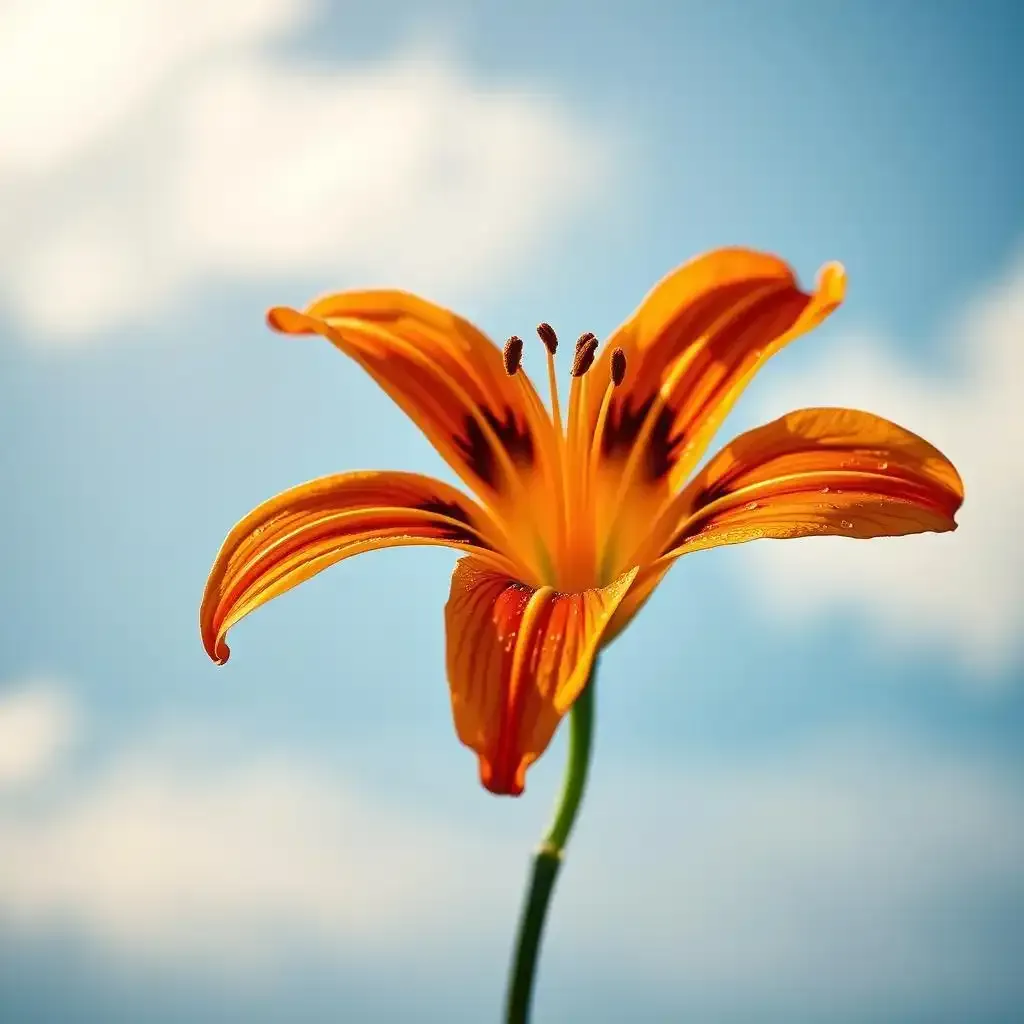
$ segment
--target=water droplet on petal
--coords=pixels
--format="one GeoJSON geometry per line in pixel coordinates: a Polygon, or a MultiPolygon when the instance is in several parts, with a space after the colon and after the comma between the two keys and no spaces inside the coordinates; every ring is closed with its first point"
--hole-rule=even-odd
{"type": "Polygon", "coordinates": [[[887,461],[882,461],[878,463],[878,469],[883,471],[888,469],[888,465],[889,465],[887,461]]]}
{"type": "Polygon", "coordinates": [[[745,505],[745,510],[751,511],[756,510],[759,506],[758,502],[752,501],[745,505]]]}
{"type": "Polygon", "coordinates": [[[853,524],[851,521],[843,519],[845,520],[841,520],[841,527],[848,529],[853,529],[853,524]]]}
{"type": "Polygon", "coordinates": [[[830,492],[830,487],[828,485],[821,487],[821,493],[826,493],[826,494],[830,492]]]}

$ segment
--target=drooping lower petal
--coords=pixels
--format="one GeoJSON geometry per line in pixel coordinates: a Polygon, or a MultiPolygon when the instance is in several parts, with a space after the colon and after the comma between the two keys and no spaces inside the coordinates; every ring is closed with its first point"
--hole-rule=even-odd
{"type": "Polygon", "coordinates": [[[800,410],[740,436],[714,457],[674,503],[667,539],[660,540],[667,558],[697,549],[766,538],[836,535],[863,538],[955,530],[955,515],[963,500],[963,485],[952,463],[937,449],[905,428],[868,413],[847,409],[819,408],[800,410]]]}
{"type": "Polygon", "coordinates": [[[355,472],[321,478],[283,492],[255,509],[232,529],[219,551],[208,579],[200,611],[201,636],[208,655],[219,664],[226,661],[230,653],[224,639],[230,627],[256,608],[341,560],[361,552],[386,547],[413,545],[441,545],[471,552],[496,568],[514,572],[515,567],[493,549],[498,541],[494,524],[479,506],[455,488],[422,475],[394,472],[355,472]]]}
{"type": "Polygon", "coordinates": [[[447,665],[455,726],[460,740],[478,754],[481,783],[495,794],[519,795],[523,790],[526,768],[545,751],[560,721],[584,687],[607,626],[635,577],[634,568],[605,588],[565,595],[547,587],[534,589],[494,570],[474,556],[459,560],[453,575],[450,596],[446,607],[447,665]]]}

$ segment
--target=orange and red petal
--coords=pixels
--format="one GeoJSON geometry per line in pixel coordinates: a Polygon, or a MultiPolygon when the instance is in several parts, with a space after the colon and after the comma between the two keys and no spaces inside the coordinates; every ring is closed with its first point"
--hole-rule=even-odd
{"type": "Polygon", "coordinates": [[[676,520],[663,547],[668,558],[688,551],[756,539],[832,535],[866,538],[955,530],[955,515],[963,501],[963,485],[955,468],[938,449],[906,429],[872,414],[849,409],[819,408],[796,411],[742,435],[720,452],[680,495],[675,504],[676,520]]]}
{"type": "Polygon", "coordinates": [[[530,381],[521,373],[511,377],[506,373],[501,352],[477,327],[447,310],[405,291],[383,290],[339,293],[314,302],[304,313],[283,306],[269,310],[268,321],[273,328],[288,334],[320,334],[361,365],[417,425],[463,480],[488,503],[498,508],[515,507],[540,470],[543,459],[552,459],[554,441],[551,423],[530,381]]]}
{"type": "MultiPolygon", "coordinates": [[[[628,368],[627,380],[614,394],[604,432],[603,448],[610,454],[631,449],[649,415],[648,432],[642,467],[648,476],[668,476],[677,485],[700,459],[708,441],[758,367],[787,343],[817,325],[841,303],[845,293],[845,271],[835,262],[822,267],[814,293],[802,291],[790,266],[773,255],[733,247],[701,255],[670,274],[649,293],[632,317],[609,338],[602,360],[609,365],[615,347],[623,348],[628,368]]],[[[596,420],[597,401],[591,400],[591,418],[596,420]]]]}
{"type": "Polygon", "coordinates": [[[466,495],[442,482],[418,474],[391,472],[355,472],[321,478],[285,491],[256,508],[232,529],[219,551],[207,581],[200,612],[201,637],[208,655],[219,664],[230,656],[225,637],[230,627],[255,609],[326,568],[354,554],[383,547],[414,545],[441,545],[472,552],[492,566],[514,571],[509,561],[494,550],[499,539],[492,519],[466,495]]]}
{"type": "MultiPolygon", "coordinates": [[[[653,289],[630,319],[608,340],[598,378],[605,378],[615,347],[622,347],[627,367],[624,383],[612,393],[600,439],[599,517],[603,530],[628,534],[621,546],[625,549],[671,494],[678,490],[700,460],[716,430],[759,367],[787,343],[817,325],[842,302],[846,276],[838,263],[823,266],[814,293],[802,292],[790,267],[775,256],[744,249],[722,249],[700,256],[669,275],[653,289]]],[[[591,426],[597,426],[600,397],[592,397],[585,412],[591,426]]]]}
{"type": "Polygon", "coordinates": [[[548,587],[533,589],[495,570],[474,556],[461,559],[454,570],[446,611],[447,665],[454,720],[459,739],[478,754],[481,781],[489,791],[513,796],[523,792],[526,768],[544,752],[561,720],[585,685],[610,620],[629,589],[637,569],[630,570],[608,586],[575,594],[559,593],[548,587]]]}

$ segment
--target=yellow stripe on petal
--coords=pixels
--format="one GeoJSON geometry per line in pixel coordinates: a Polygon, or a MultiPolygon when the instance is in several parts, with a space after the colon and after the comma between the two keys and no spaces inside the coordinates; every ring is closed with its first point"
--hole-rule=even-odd
{"type": "MultiPolygon", "coordinates": [[[[629,453],[646,422],[648,436],[642,457],[641,478],[671,475],[676,486],[699,460],[709,438],[708,427],[717,427],[754,371],[769,357],[794,338],[816,326],[841,303],[845,293],[845,272],[837,262],[822,267],[814,294],[803,293],[790,266],[773,255],[737,248],[712,251],[685,264],[657,284],[630,319],[607,340],[599,377],[610,373],[613,348],[621,346],[629,367],[629,380],[615,393],[602,441],[606,454],[629,453]]],[[[591,400],[590,419],[595,423],[600,402],[591,400]]]]}
{"type": "Polygon", "coordinates": [[[541,491],[540,481],[554,473],[554,432],[544,407],[528,379],[520,373],[514,379],[506,373],[500,349],[476,327],[449,311],[409,293],[398,291],[343,292],[314,302],[304,313],[283,306],[269,310],[268,321],[273,328],[288,334],[320,334],[361,365],[420,428],[443,457],[481,498],[511,519],[528,503],[531,491],[541,491]]]}
{"type": "Polygon", "coordinates": [[[938,449],[904,428],[871,414],[849,409],[823,408],[800,410],[744,434],[723,449],[678,497],[661,524],[652,531],[652,544],[661,545],[667,559],[697,549],[758,539],[832,535],[866,538],[955,530],[955,515],[963,500],[963,485],[953,465],[938,449]]]}
{"type": "MultiPolygon", "coordinates": [[[[604,359],[608,371],[613,348],[622,347],[629,370],[627,381],[612,394],[599,441],[602,457],[596,467],[599,535],[606,538],[605,565],[624,565],[627,554],[670,496],[678,490],[700,460],[718,427],[761,364],[792,340],[817,325],[843,301],[846,275],[837,263],[822,267],[814,294],[802,292],[790,267],[774,256],[743,249],[723,249],[701,256],[669,275],[648,296],[635,313],[609,340],[604,359]]],[[[596,427],[600,408],[593,400],[586,414],[596,427]]]]}
{"type": "Polygon", "coordinates": [[[608,624],[637,574],[634,568],[605,588],[567,595],[548,588],[534,589],[496,571],[474,556],[461,559],[454,570],[446,611],[447,663],[454,721],[459,739],[478,754],[481,783],[494,794],[519,795],[524,787],[526,770],[546,749],[559,723],[583,689],[608,624]]]}
{"type": "Polygon", "coordinates": [[[245,615],[335,563],[358,553],[378,548],[412,545],[440,545],[471,552],[500,571],[516,572],[514,565],[494,550],[501,536],[487,513],[461,492],[437,480],[415,474],[392,472],[360,472],[323,477],[281,493],[255,509],[232,529],[218,553],[208,579],[200,611],[200,628],[205,650],[217,664],[228,660],[227,631],[245,615]]]}

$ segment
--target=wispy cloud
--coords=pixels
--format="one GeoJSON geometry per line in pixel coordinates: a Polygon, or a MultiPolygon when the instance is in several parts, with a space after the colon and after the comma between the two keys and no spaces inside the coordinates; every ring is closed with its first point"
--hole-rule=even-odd
{"type": "Polygon", "coordinates": [[[859,543],[827,537],[810,543],[751,545],[750,557],[742,562],[752,585],[772,595],[765,608],[794,623],[837,607],[862,612],[895,644],[927,643],[959,656],[977,679],[987,678],[1020,654],[1024,625],[1024,552],[1019,525],[1024,519],[1024,407],[1020,400],[1020,382],[1024,375],[1024,260],[1016,262],[1000,280],[953,317],[941,368],[901,358],[895,345],[869,333],[851,336],[805,372],[789,376],[770,397],[765,417],[807,405],[845,405],[876,412],[917,432],[940,447],[955,462],[965,481],[966,497],[956,534],[859,543]]]}
{"type": "Polygon", "coordinates": [[[403,287],[449,291],[482,286],[514,268],[561,223],[601,194],[610,164],[606,139],[530,83],[485,82],[462,71],[435,49],[408,50],[354,70],[336,70],[272,52],[272,46],[315,25],[316,6],[304,0],[173,4],[164,0],[51,0],[18,8],[0,43],[6,86],[0,102],[0,181],[6,209],[0,220],[2,297],[28,329],[29,341],[51,345],[96,339],[101,332],[150,316],[196,284],[211,280],[312,274],[334,284],[400,282],[403,287]]]}
{"type": "MultiPolygon", "coordinates": [[[[682,996],[720,1005],[838,999],[849,1008],[890,1000],[936,1006],[950,993],[962,995],[981,983],[1005,997],[1017,976],[1001,925],[983,911],[993,898],[1017,915],[1024,911],[1024,819],[1020,781],[1011,771],[975,758],[932,753],[897,736],[869,740],[863,736],[836,737],[784,757],[736,764],[697,762],[599,771],[563,883],[550,942],[553,957],[571,950],[573,963],[607,964],[619,986],[672,982],[682,996]]],[[[76,926],[128,959],[156,954],[199,966],[215,947],[219,969],[261,962],[310,941],[331,955],[464,961],[477,942],[505,936],[515,915],[524,868],[524,850],[469,823],[381,801],[365,784],[338,778],[297,757],[250,757],[200,756],[179,733],[158,743],[150,737],[54,798],[32,806],[0,804],[0,918],[9,928],[76,926]]]]}
{"type": "Polygon", "coordinates": [[[894,1005],[941,1008],[944,997],[977,1001],[979,984],[996,1000],[1023,994],[992,898],[1018,923],[1024,913],[1024,828],[1020,781],[1014,774],[975,757],[931,749],[903,735],[859,733],[823,736],[801,749],[731,765],[687,761],[645,778],[629,775],[590,807],[578,854],[590,877],[567,878],[574,897],[573,928],[607,954],[613,946],[634,978],[654,983],[672,980],[692,1001],[755,1012],[755,1019],[775,1019],[772,1010],[799,1009],[801,1019],[825,1019],[827,1006],[853,1013],[888,1005],[887,1020],[898,1017],[894,1005]],[[642,843],[622,838],[623,822],[642,843]],[[622,944],[624,934],[644,939],[622,944]]]}
{"type": "Polygon", "coordinates": [[[74,736],[75,714],[71,703],[61,689],[50,682],[40,680],[17,682],[0,691],[0,792],[28,786],[47,776],[63,754],[74,736]]]}
{"type": "Polygon", "coordinates": [[[60,763],[78,717],[69,696],[51,687],[20,685],[0,703],[0,785],[18,783],[17,800],[0,803],[0,922],[35,927],[72,925],[127,957],[171,954],[198,967],[212,952],[242,967],[288,951],[293,940],[379,952],[404,948],[429,931],[436,941],[450,941],[480,925],[478,908],[494,901],[496,844],[422,814],[380,803],[361,786],[319,770],[310,762],[278,753],[231,759],[207,732],[186,727],[155,731],[86,775],[69,776],[60,763]]]}

